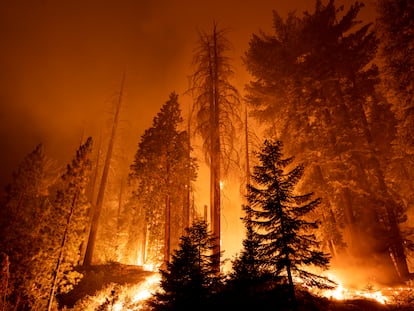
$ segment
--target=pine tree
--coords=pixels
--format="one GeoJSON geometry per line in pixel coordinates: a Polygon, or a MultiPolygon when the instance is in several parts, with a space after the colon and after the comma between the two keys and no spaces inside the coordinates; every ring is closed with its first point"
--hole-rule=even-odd
{"type": "Polygon", "coordinates": [[[179,248],[173,252],[171,263],[169,262],[166,269],[161,271],[161,287],[162,291],[156,294],[152,303],[154,310],[177,310],[204,309],[205,305],[213,293],[218,280],[213,268],[214,262],[211,252],[214,247],[215,238],[207,230],[207,223],[204,221],[195,221],[191,227],[186,229],[186,234],[180,238],[179,248]]]}
{"type": "MultiPolygon", "coordinates": [[[[221,228],[220,224],[221,214],[221,203],[220,182],[237,156],[234,145],[239,118],[240,103],[238,90],[230,82],[233,71],[228,58],[225,54],[229,49],[229,43],[225,35],[225,30],[218,30],[215,23],[211,33],[200,32],[198,46],[194,56],[195,71],[191,78],[191,90],[194,100],[193,110],[195,114],[195,132],[200,135],[203,141],[203,147],[210,170],[210,203],[212,230],[217,239],[215,253],[220,254],[220,240],[221,228]]],[[[219,270],[220,263],[216,262],[216,269],[219,270]]]]}
{"type": "MultiPolygon", "coordinates": [[[[260,121],[268,123],[268,134],[286,142],[286,151],[297,156],[299,161],[305,164],[308,169],[301,182],[303,189],[316,189],[326,198],[315,212],[320,219],[325,219],[327,226],[321,234],[325,239],[324,243],[333,254],[338,250],[340,257],[343,244],[342,233],[347,246],[347,256],[361,267],[365,264],[379,268],[378,275],[384,275],[383,282],[400,277],[405,280],[409,274],[398,217],[399,202],[404,201],[387,184],[385,170],[389,154],[380,154],[379,149],[384,150],[384,145],[373,134],[376,120],[386,120],[390,112],[376,90],[379,80],[378,67],[373,63],[377,47],[377,39],[370,24],[364,24],[356,19],[364,4],[357,2],[346,11],[343,6],[337,7],[334,0],[329,0],[326,5],[317,0],[314,12],[305,12],[301,17],[292,12],[284,21],[275,11],[273,21],[275,32],[271,35],[253,35],[245,59],[247,67],[255,79],[248,85],[248,98],[254,114],[260,121]],[[381,113],[372,119],[373,111],[381,113]],[[367,256],[371,258],[368,263],[367,256]]],[[[385,135],[389,143],[394,130],[390,125],[382,129],[391,131],[385,135]]]]}
{"type": "MultiPolygon", "coordinates": [[[[230,284],[234,287],[236,291],[241,292],[245,295],[253,295],[256,289],[259,284],[265,282],[270,275],[261,269],[261,255],[259,251],[260,239],[255,233],[251,221],[251,213],[244,217],[244,221],[246,226],[246,236],[242,243],[243,247],[241,253],[232,261],[232,271],[230,274],[230,284]]],[[[243,205],[243,209],[248,213],[246,206],[243,205]]]]}
{"type": "Polygon", "coordinates": [[[192,148],[188,145],[188,132],[179,129],[182,119],[178,101],[178,95],[171,93],[169,99],[162,107],[160,111],[154,119],[152,127],[146,130],[142,136],[136,153],[134,162],[131,166],[130,183],[136,185],[133,193],[145,210],[145,216],[148,227],[148,260],[155,265],[161,262],[168,263],[170,251],[178,242],[179,237],[183,231],[183,217],[184,213],[183,209],[188,180],[193,181],[196,176],[195,160],[191,157],[189,162],[188,154],[192,148]]]}
{"type": "Polygon", "coordinates": [[[261,270],[271,273],[276,277],[283,274],[287,277],[292,301],[295,303],[295,297],[293,276],[299,277],[305,284],[323,286],[327,284],[327,279],[307,271],[303,268],[310,265],[321,268],[327,268],[329,261],[329,256],[318,250],[319,245],[312,231],[318,228],[317,222],[306,219],[306,215],[317,207],[321,202],[320,198],[312,199],[313,194],[298,195],[295,188],[303,175],[304,167],[300,165],[288,170],[294,158],[283,158],[281,141],[266,141],[258,155],[260,164],[254,167],[252,178],[252,184],[248,186],[247,198],[249,205],[245,207],[248,216],[245,220],[247,228],[252,227],[253,231],[252,235],[260,242],[258,248],[261,270]]]}
{"type": "Polygon", "coordinates": [[[414,37],[414,5],[411,1],[401,0],[379,0],[377,3],[378,17],[376,22],[379,41],[380,70],[386,97],[393,105],[399,121],[398,128],[398,137],[397,137],[399,153],[409,154],[409,159],[414,151],[414,141],[412,137],[412,133],[414,126],[414,116],[413,112],[414,102],[414,63],[412,55],[414,49],[413,45],[414,37]]]}
{"type": "Polygon", "coordinates": [[[74,158],[71,163],[67,165],[66,172],[62,175],[62,179],[54,201],[54,208],[48,220],[48,228],[45,229],[50,238],[49,255],[53,260],[50,269],[52,277],[49,296],[48,310],[52,309],[54,299],[56,294],[67,292],[72,289],[74,285],[80,281],[82,275],[75,270],[75,267],[81,264],[80,252],[82,243],[84,243],[85,231],[87,227],[90,204],[86,196],[86,191],[89,181],[91,170],[91,165],[92,139],[90,136],[85,143],[79,147],[74,158]]]}
{"type": "Polygon", "coordinates": [[[414,63],[412,58],[414,37],[413,25],[414,13],[414,4],[410,1],[400,1],[380,0],[376,2],[378,14],[376,22],[377,34],[379,41],[378,61],[382,82],[379,89],[391,106],[398,122],[390,122],[390,117],[375,123],[378,127],[376,133],[382,141],[390,139],[384,133],[384,128],[391,126],[396,128],[395,138],[393,136],[392,148],[388,148],[389,157],[387,171],[387,183],[395,194],[400,196],[400,207],[394,210],[397,220],[401,227],[401,233],[399,239],[406,248],[406,252],[413,251],[413,241],[412,228],[408,227],[411,222],[409,215],[407,222],[407,214],[412,216],[412,206],[414,202],[412,195],[414,188],[413,178],[414,174],[414,163],[412,155],[414,151],[414,141],[413,137],[414,119],[413,109],[414,105],[413,81],[414,63]]]}
{"type": "Polygon", "coordinates": [[[49,191],[55,180],[56,173],[51,162],[45,155],[43,145],[39,144],[32,152],[27,155],[13,174],[13,178],[6,188],[7,198],[0,211],[0,248],[8,260],[8,271],[10,275],[7,282],[7,296],[1,298],[4,300],[4,308],[12,306],[20,310],[45,308],[47,300],[47,290],[50,283],[50,271],[44,262],[48,247],[48,236],[45,232],[45,225],[49,217],[51,206],[49,200],[49,191]]]}

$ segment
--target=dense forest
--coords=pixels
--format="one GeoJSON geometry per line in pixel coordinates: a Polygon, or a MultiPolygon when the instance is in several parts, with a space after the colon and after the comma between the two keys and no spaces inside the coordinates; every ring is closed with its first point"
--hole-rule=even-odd
{"type": "MultiPolygon", "coordinates": [[[[401,0],[376,0],[377,17],[372,24],[358,20],[364,3],[340,6],[333,1],[315,1],[313,12],[291,12],[286,18],[273,11],[273,33],[252,33],[242,61],[251,78],[243,90],[237,90],[228,30],[214,23],[211,29],[200,30],[194,50],[187,94],[193,99],[190,113],[184,119],[179,95],[173,90],[137,143],[133,159],[127,159],[118,145],[125,76],[112,107],[111,117],[102,137],[82,138],[69,163],[59,163],[48,156],[42,143],[34,147],[15,170],[0,199],[0,310],[56,310],[64,308],[87,310],[87,300],[64,306],[64,299],[98,266],[137,266],[161,275],[160,283],[144,310],[203,310],[259,307],[283,310],[382,310],[380,305],[338,305],[314,293],[336,288],[341,274],[357,274],[361,286],[404,287],[409,294],[398,305],[399,310],[408,310],[414,299],[412,294],[414,237],[414,160],[414,76],[414,2],[401,0]],[[229,196],[243,202],[240,207],[244,232],[240,250],[235,257],[223,259],[226,251],[222,246],[222,212],[228,200],[223,200],[222,181],[229,176],[239,181],[240,191],[229,196]],[[210,180],[202,180],[203,187],[210,190],[209,206],[203,206],[195,198],[201,163],[208,165],[210,180]],[[194,152],[195,141],[202,145],[202,153],[194,152]]],[[[93,310],[113,310],[120,296],[114,288],[93,310]]],[[[131,302],[128,310],[139,310],[143,307],[131,302]]]]}

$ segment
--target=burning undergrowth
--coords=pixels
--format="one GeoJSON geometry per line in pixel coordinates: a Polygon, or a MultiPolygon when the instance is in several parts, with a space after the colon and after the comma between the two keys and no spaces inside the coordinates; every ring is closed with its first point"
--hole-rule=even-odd
{"type": "Polygon", "coordinates": [[[115,283],[111,283],[101,290],[92,296],[87,296],[75,304],[73,310],[86,311],[106,310],[117,311],[131,311],[146,310],[145,301],[152,296],[152,294],[157,290],[160,277],[156,273],[146,277],[141,283],[120,285],[115,283]]]}
{"type": "MultiPolygon", "coordinates": [[[[408,285],[397,287],[382,287],[378,284],[367,282],[367,277],[363,278],[360,272],[348,270],[348,275],[344,275],[341,271],[330,270],[327,276],[337,283],[337,287],[329,290],[317,290],[304,287],[298,283],[296,288],[299,310],[341,311],[354,310],[390,311],[395,310],[412,310],[414,303],[414,290],[408,285]],[[356,286],[356,281],[361,282],[356,286]]],[[[71,306],[67,305],[65,307],[71,310],[78,311],[131,311],[148,310],[147,302],[160,288],[160,274],[156,272],[145,271],[140,267],[125,266],[112,264],[99,269],[95,268],[95,272],[89,274],[85,279],[81,289],[85,293],[90,284],[101,285],[99,289],[84,295],[71,306]]],[[[229,309],[240,306],[246,307],[250,305],[254,307],[261,306],[267,307],[272,306],[279,310],[284,310],[285,288],[283,284],[275,284],[267,288],[262,288],[256,292],[248,295],[242,295],[238,292],[224,287],[222,292],[211,300],[211,306],[218,310],[229,309]]]]}
{"type": "Polygon", "coordinates": [[[146,270],[142,266],[126,265],[115,263],[111,263],[106,265],[91,266],[86,269],[79,270],[84,276],[81,282],[70,292],[64,295],[58,297],[59,303],[61,307],[74,308],[73,310],[107,310],[105,309],[96,309],[102,305],[115,304],[116,301],[129,301],[136,302],[137,298],[135,293],[141,292],[145,289],[141,285],[150,282],[158,277],[157,273],[146,270]]]}

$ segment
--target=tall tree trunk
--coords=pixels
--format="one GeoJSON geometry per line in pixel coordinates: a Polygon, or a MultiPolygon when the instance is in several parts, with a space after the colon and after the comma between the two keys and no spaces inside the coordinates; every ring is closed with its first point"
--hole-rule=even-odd
{"type": "Polygon", "coordinates": [[[245,159],[246,163],[245,167],[246,181],[246,185],[249,185],[250,183],[250,174],[251,176],[250,169],[250,162],[249,157],[250,159],[249,152],[249,140],[248,121],[248,108],[246,103],[245,108],[245,159]]]}
{"type": "MultiPolygon", "coordinates": [[[[96,158],[92,176],[89,189],[89,195],[88,195],[90,202],[95,202],[95,190],[99,168],[99,161],[101,153],[102,135],[100,135],[99,143],[98,145],[96,158]]],[[[93,216],[93,210],[94,212],[93,205],[88,209],[88,222],[84,230],[83,238],[81,243],[80,250],[79,265],[83,265],[86,252],[87,243],[89,235],[90,227],[92,222],[93,216]]]]}
{"type": "Polygon", "coordinates": [[[58,259],[55,268],[53,272],[53,279],[48,301],[48,311],[52,311],[53,302],[57,286],[58,278],[59,274],[60,266],[64,258],[64,252],[71,222],[71,221],[77,201],[79,193],[77,192],[74,196],[71,205],[70,211],[68,215],[66,224],[65,228],[60,247],[58,259]]]}
{"type": "MultiPolygon", "coordinates": [[[[191,137],[190,133],[191,127],[191,120],[189,116],[188,118],[188,122],[187,126],[188,136],[187,146],[188,150],[187,159],[187,176],[184,202],[183,221],[183,229],[189,228],[190,226],[190,207],[191,203],[190,199],[191,191],[191,182],[190,173],[192,169],[191,164],[191,137]]],[[[183,235],[185,231],[186,230],[183,230],[183,235]]]]}
{"type": "Polygon", "coordinates": [[[292,310],[296,311],[297,309],[297,304],[296,300],[295,289],[292,276],[290,264],[290,261],[287,255],[286,256],[287,265],[286,267],[288,279],[289,292],[291,300],[292,310]]]}
{"type": "Polygon", "coordinates": [[[365,136],[370,147],[371,154],[370,161],[374,168],[377,179],[379,184],[380,192],[387,198],[384,203],[385,204],[386,214],[390,228],[391,242],[390,251],[389,255],[395,257],[391,259],[395,262],[396,268],[395,266],[396,271],[402,280],[405,281],[409,279],[410,275],[404,248],[404,241],[402,237],[400,228],[395,213],[395,207],[398,205],[391,195],[385,182],[385,175],[382,170],[381,165],[378,159],[375,155],[376,153],[376,149],[372,139],[372,137],[366,115],[365,109],[359,101],[355,101],[359,108],[360,117],[363,123],[364,136],[365,136]]]}
{"type": "MultiPolygon", "coordinates": [[[[409,279],[410,275],[404,248],[404,243],[395,213],[394,209],[397,204],[390,194],[387,186],[385,182],[385,176],[383,172],[379,161],[376,155],[376,149],[372,137],[364,108],[359,100],[355,100],[354,103],[358,108],[356,111],[356,116],[362,123],[362,127],[363,135],[366,141],[370,155],[368,160],[371,164],[373,168],[373,172],[375,175],[378,182],[379,190],[385,199],[384,202],[388,224],[390,227],[391,243],[389,256],[394,257],[392,259],[395,263],[395,270],[402,280],[406,280],[409,279]]],[[[338,82],[336,84],[337,92],[342,100],[344,102],[342,92],[338,82]]],[[[365,176],[367,174],[365,170],[364,172],[365,176]]]]}
{"type": "Polygon", "coordinates": [[[215,242],[213,251],[214,259],[214,266],[217,271],[220,271],[221,233],[221,226],[220,222],[221,218],[220,179],[221,178],[220,174],[221,170],[220,155],[221,148],[220,143],[220,89],[219,91],[218,63],[217,38],[216,25],[214,25],[211,72],[212,72],[212,99],[211,134],[211,143],[212,147],[211,158],[211,177],[212,189],[211,193],[212,223],[212,232],[215,238],[215,242]]]}
{"type": "Polygon", "coordinates": [[[164,269],[166,269],[169,262],[170,254],[170,228],[171,222],[170,220],[171,216],[170,201],[170,197],[168,193],[167,192],[165,199],[165,230],[164,241],[165,239],[164,246],[164,269]]]}
{"type": "Polygon", "coordinates": [[[118,102],[116,108],[112,129],[105,160],[101,181],[96,204],[94,208],[92,219],[86,251],[84,261],[84,266],[89,266],[92,264],[93,254],[95,248],[97,231],[99,223],[99,220],[103,204],[105,191],[108,178],[109,171],[112,154],[119,118],[119,114],[121,106],[124,87],[125,79],[125,73],[124,73],[121,84],[121,89],[119,95],[118,102]]]}
{"type": "Polygon", "coordinates": [[[355,246],[357,244],[356,241],[358,241],[359,235],[358,229],[356,223],[353,206],[352,205],[352,201],[350,192],[349,188],[344,188],[341,192],[342,204],[344,211],[345,221],[347,225],[349,237],[351,242],[351,246],[355,246]]]}
{"type": "Polygon", "coordinates": [[[146,254],[147,236],[147,227],[145,219],[142,224],[141,232],[142,232],[140,247],[140,253],[139,253],[141,264],[144,265],[146,261],[146,254]]]}
{"type": "Polygon", "coordinates": [[[121,220],[122,210],[123,198],[124,184],[122,180],[121,181],[119,195],[118,200],[117,219],[117,227],[116,238],[115,255],[117,256],[118,260],[121,258],[120,253],[120,249],[121,229],[121,220]]]}

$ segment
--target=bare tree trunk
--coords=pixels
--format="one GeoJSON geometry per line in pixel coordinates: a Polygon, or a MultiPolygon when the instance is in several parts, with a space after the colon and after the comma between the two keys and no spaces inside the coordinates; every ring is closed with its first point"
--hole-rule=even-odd
{"type": "MultiPolygon", "coordinates": [[[[191,181],[190,174],[192,169],[191,164],[191,137],[190,133],[191,120],[192,119],[188,118],[188,137],[187,146],[188,150],[187,159],[187,177],[185,193],[183,217],[183,229],[190,228],[189,227],[190,225],[190,209],[191,201],[190,203],[191,187],[191,181]]],[[[183,235],[184,234],[184,230],[183,231],[183,235]]]]}
{"type": "Polygon", "coordinates": [[[348,188],[344,188],[342,191],[342,202],[344,209],[345,220],[348,226],[349,235],[351,240],[351,245],[355,245],[355,241],[358,239],[359,233],[358,235],[358,230],[356,224],[353,207],[351,201],[350,192],[348,188]]]}
{"type": "Polygon", "coordinates": [[[218,62],[217,39],[216,25],[214,25],[213,42],[212,71],[212,84],[213,82],[212,89],[212,104],[212,138],[211,142],[212,146],[211,162],[212,170],[212,184],[213,188],[212,195],[212,214],[213,218],[212,225],[212,232],[216,240],[213,251],[214,259],[215,270],[220,271],[221,234],[221,197],[220,199],[221,193],[220,184],[221,172],[220,153],[221,149],[220,134],[220,89],[219,91],[218,62]]]}
{"type": "Polygon", "coordinates": [[[171,216],[170,203],[170,198],[169,194],[166,194],[165,201],[165,232],[164,253],[164,268],[166,269],[169,262],[170,252],[170,220],[171,216]]]}
{"type": "Polygon", "coordinates": [[[208,206],[206,205],[204,205],[203,218],[206,223],[208,222],[208,206]]]}
{"type": "Polygon", "coordinates": [[[147,225],[145,220],[144,220],[142,228],[142,232],[141,249],[141,255],[140,253],[141,259],[141,263],[144,264],[146,263],[147,247],[147,225]]]}
{"type": "MultiPolygon", "coordinates": [[[[250,169],[250,162],[249,157],[250,159],[249,152],[249,140],[248,121],[248,112],[247,103],[245,106],[245,158],[246,164],[245,168],[246,180],[246,186],[250,184],[250,174],[251,176],[250,169]]],[[[246,192],[247,194],[247,190],[246,188],[246,192]]]]}
{"type": "Polygon", "coordinates": [[[385,181],[385,177],[379,161],[375,154],[375,147],[373,143],[365,111],[360,102],[356,102],[359,106],[358,112],[360,112],[364,127],[364,134],[370,146],[372,154],[370,160],[374,167],[376,176],[378,181],[381,193],[389,199],[384,202],[390,230],[391,239],[390,255],[394,257],[396,271],[402,280],[405,281],[410,278],[410,273],[408,267],[406,255],[405,256],[404,242],[395,212],[395,208],[397,204],[389,192],[385,181]]]}
{"type": "Polygon", "coordinates": [[[109,171],[112,154],[117,128],[118,126],[119,114],[121,106],[125,79],[125,73],[122,79],[121,88],[119,96],[113,123],[112,130],[109,142],[101,181],[96,204],[93,213],[92,219],[86,251],[84,261],[84,266],[90,266],[92,262],[94,249],[95,248],[97,231],[101,212],[103,204],[105,191],[108,178],[109,171]]]}
{"type": "MultiPolygon", "coordinates": [[[[370,156],[369,161],[373,167],[374,173],[377,179],[380,193],[387,199],[384,202],[388,224],[390,227],[391,243],[389,256],[394,257],[392,259],[395,263],[395,270],[402,280],[406,280],[409,279],[410,275],[404,248],[404,243],[395,213],[394,209],[397,204],[389,192],[385,180],[384,174],[379,161],[375,155],[376,153],[368,123],[365,110],[360,101],[355,101],[355,105],[357,105],[356,113],[362,123],[362,131],[368,145],[371,156],[370,156]]],[[[336,86],[338,94],[343,98],[340,87],[337,82],[336,86]]]]}
{"type": "Polygon", "coordinates": [[[124,184],[122,180],[121,179],[120,190],[118,200],[117,219],[117,227],[116,238],[115,255],[117,256],[118,260],[119,261],[121,257],[119,253],[120,253],[120,249],[121,229],[121,219],[123,198],[124,184]]]}

